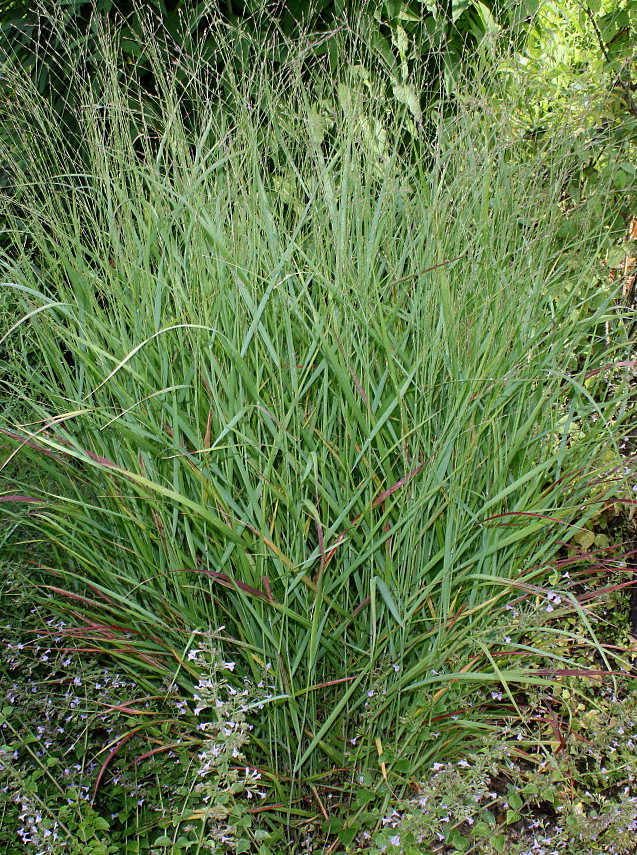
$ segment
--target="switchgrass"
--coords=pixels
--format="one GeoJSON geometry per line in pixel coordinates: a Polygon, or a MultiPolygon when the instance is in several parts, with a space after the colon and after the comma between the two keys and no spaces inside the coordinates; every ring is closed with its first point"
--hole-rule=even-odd
{"type": "MultiPolygon", "coordinates": [[[[534,152],[508,134],[516,108],[489,101],[486,86],[444,118],[432,112],[421,129],[385,97],[356,55],[334,78],[319,65],[309,72],[258,57],[250,71],[215,88],[212,70],[197,59],[162,66],[161,49],[146,45],[157,73],[157,94],[139,93],[111,61],[88,83],[77,62],[75,136],[65,136],[59,117],[7,64],[8,107],[3,120],[21,144],[1,153],[12,160],[13,195],[3,197],[3,288],[22,309],[3,334],[29,356],[4,365],[12,380],[14,421],[4,424],[5,472],[12,475],[2,499],[44,545],[46,558],[33,567],[43,596],[85,640],[86,650],[104,653],[153,697],[172,687],[191,699],[200,676],[194,651],[210,631],[235,667],[236,682],[266,680],[274,687],[254,715],[248,760],[261,769],[273,801],[292,817],[315,814],[297,798],[320,787],[342,800],[363,778],[391,794],[496,725],[490,690],[500,689],[514,714],[518,688],[548,678],[535,653],[553,608],[544,588],[559,559],[596,561],[568,543],[620,488],[618,440],[626,402],[620,311],[595,266],[602,230],[582,206],[567,213],[578,237],[562,240],[564,182],[585,154],[555,128],[534,152]],[[28,460],[62,486],[39,492],[19,477],[28,460]],[[181,94],[188,81],[188,115],[181,94]]],[[[584,611],[556,579],[563,609],[584,611]]]]}

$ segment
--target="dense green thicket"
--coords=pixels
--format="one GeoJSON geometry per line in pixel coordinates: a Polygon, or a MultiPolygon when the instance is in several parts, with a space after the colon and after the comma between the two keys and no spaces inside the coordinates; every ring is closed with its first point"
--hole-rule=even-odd
{"type": "MultiPolygon", "coordinates": [[[[587,628],[579,643],[608,668],[610,653],[597,641],[568,574],[585,571],[591,559],[571,544],[600,508],[625,497],[619,445],[627,413],[630,351],[616,294],[600,274],[596,259],[607,241],[605,211],[614,198],[611,172],[579,202],[564,192],[590,154],[588,135],[568,136],[550,121],[540,143],[518,132],[526,93],[474,75],[469,96],[458,93],[454,116],[437,115],[434,136],[419,139],[411,106],[387,99],[385,85],[344,47],[339,75],[317,65],[310,76],[264,52],[246,76],[227,73],[223,86],[200,55],[167,65],[161,44],[145,44],[158,91],[140,97],[138,77],[123,74],[118,48],[104,31],[94,77],[86,79],[81,55],[69,80],[77,136],[16,64],[6,63],[3,162],[10,164],[14,193],[3,195],[3,290],[12,295],[15,319],[5,333],[5,395],[3,516],[28,546],[36,598],[63,646],[78,647],[119,675],[101,762],[89,769],[99,797],[92,808],[79,790],[74,811],[105,839],[129,853],[159,836],[177,851],[194,852],[230,835],[237,850],[280,835],[299,850],[308,832],[350,841],[397,798],[428,778],[431,764],[458,757],[501,725],[500,693],[510,714],[521,714],[527,690],[570,663],[568,649],[546,650],[562,631],[551,624],[556,613],[580,615],[587,628]],[[119,751],[143,778],[135,783],[116,773],[119,751]],[[335,821],[321,829],[314,813],[326,802],[335,821]],[[189,80],[189,115],[182,110],[182,80],[189,80]],[[148,705],[122,708],[122,692],[148,705]],[[137,786],[144,803],[131,813],[137,786]]],[[[19,802],[21,771],[6,761],[19,802]]],[[[20,734],[20,702],[6,724],[20,734]]],[[[73,841],[66,817],[57,839],[73,841]]]]}
{"type": "Polygon", "coordinates": [[[8,556],[1,603],[9,641],[2,664],[9,701],[0,716],[1,845],[76,855],[291,851],[422,852],[439,843],[446,851],[525,852],[525,843],[502,833],[524,807],[563,810],[562,848],[594,831],[580,800],[606,818],[602,846],[618,848],[635,818],[631,762],[617,728],[628,734],[631,696],[610,677],[595,701],[578,694],[584,682],[627,664],[591,610],[599,577],[607,590],[626,582],[625,548],[589,540],[595,522],[632,498],[633,462],[626,458],[632,376],[631,314],[600,261],[610,262],[634,201],[624,18],[631,4],[597,5],[590,16],[549,4],[533,23],[522,59],[478,3],[454,6],[476,49],[465,77],[446,52],[449,18],[425,4],[383,4],[354,24],[333,27],[339,9],[328,3],[298,33],[284,15],[304,4],[239,9],[235,3],[216,8],[207,35],[192,27],[190,40],[139,15],[119,27],[85,15],[87,4],[59,5],[38,46],[26,28],[24,51],[3,58],[0,157],[7,189],[0,195],[2,542],[8,556]],[[443,34],[429,65],[420,59],[428,20],[443,34]],[[546,36],[566,13],[573,24],[562,40],[546,36]],[[466,801],[500,782],[491,805],[466,801]],[[603,774],[606,803],[587,791],[603,774]],[[597,746],[584,758],[577,732],[597,746]],[[616,750],[623,762],[602,773],[616,750]],[[628,712],[616,719],[617,696],[628,712]]]}

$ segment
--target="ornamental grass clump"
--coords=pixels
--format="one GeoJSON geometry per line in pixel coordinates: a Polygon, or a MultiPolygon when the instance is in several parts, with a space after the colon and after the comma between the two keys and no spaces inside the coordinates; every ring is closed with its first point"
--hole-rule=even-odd
{"type": "MultiPolygon", "coordinates": [[[[236,665],[225,677],[237,691],[268,673],[269,700],[245,719],[254,729],[241,751],[288,830],[327,821],[325,804],[347,806],[363,780],[386,800],[496,726],[491,691],[515,707],[517,686],[544,682],[567,658],[541,669],[526,617],[561,609],[583,617],[589,651],[599,646],[575,591],[544,586],[560,556],[599,566],[599,560],[573,545],[573,537],[622,488],[617,441],[628,403],[627,347],[616,296],[595,267],[603,231],[585,204],[565,206],[563,184],[588,152],[550,129],[534,152],[508,134],[515,103],[492,122],[488,110],[458,98],[451,117],[429,110],[419,128],[376,90],[368,53],[346,55],[336,72],[257,54],[234,76],[221,33],[216,67],[184,54],[167,66],[160,42],[144,45],[155,70],[155,91],[137,89],[104,34],[102,71],[90,77],[82,54],[73,57],[77,94],[61,117],[6,60],[4,126],[20,144],[3,149],[14,186],[2,199],[2,287],[21,308],[3,335],[21,342],[5,373],[15,379],[11,413],[1,433],[6,481],[1,508],[21,523],[21,537],[43,545],[31,570],[42,596],[92,652],[114,662],[146,695],[157,696],[169,685],[189,704],[200,687],[201,664],[187,655],[198,635],[224,624],[224,655],[236,665]],[[22,475],[32,466],[55,486],[38,490],[22,475]],[[559,237],[565,219],[577,225],[574,238],[559,237]],[[477,686],[490,704],[464,701],[477,686]]],[[[151,746],[172,742],[170,723],[160,735],[146,727],[151,746]]]]}

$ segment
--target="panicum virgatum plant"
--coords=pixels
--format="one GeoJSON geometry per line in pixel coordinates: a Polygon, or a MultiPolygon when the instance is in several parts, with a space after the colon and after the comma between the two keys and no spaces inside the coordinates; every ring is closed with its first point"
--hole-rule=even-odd
{"type": "MultiPolygon", "coordinates": [[[[243,847],[254,804],[280,812],[270,826],[296,842],[316,827],[352,840],[352,828],[329,819],[347,811],[362,785],[386,801],[496,727],[497,716],[472,699],[475,688],[513,703],[517,689],[549,678],[524,619],[560,607],[583,617],[591,650],[596,636],[574,589],[546,582],[558,560],[597,561],[572,545],[574,536],[622,487],[618,441],[628,410],[631,356],[617,294],[595,261],[606,235],[595,209],[564,200],[564,183],[589,156],[586,138],[566,138],[552,125],[532,150],[514,134],[515,92],[491,111],[485,79],[478,100],[458,96],[452,115],[430,110],[407,136],[408,110],[388,105],[376,87],[370,52],[353,46],[334,75],[323,62],[276,61],[262,45],[235,74],[223,54],[234,50],[220,29],[215,65],[186,53],[165,65],[160,42],[144,45],[156,84],[145,91],[117,60],[109,32],[102,33],[100,72],[78,50],[69,69],[74,92],[65,121],[5,57],[0,160],[9,164],[13,190],[0,196],[2,287],[20,309],[0,338],[20,340],[19,355],[11,358],[12,406],[0,433],[4,462],[3,513],[41,546],[30,567],[42,598],[88,646],[152,699],[170,692],[206,725],[192,739],[183,823],[198,822],[202,840],[243,847]],[[223,658],[206,646],[192,659],[192,638],[224,624],[223,658]],[[260,710],[247,686],[260,683],[267,666],[267,700],[260,710]],[[29,483],[27,464],[57,486],[43,490],[29,483]]],[[[176,709],[157,730],[144,726],[168,779],[168,747],[184,738],[176,709]]]]}

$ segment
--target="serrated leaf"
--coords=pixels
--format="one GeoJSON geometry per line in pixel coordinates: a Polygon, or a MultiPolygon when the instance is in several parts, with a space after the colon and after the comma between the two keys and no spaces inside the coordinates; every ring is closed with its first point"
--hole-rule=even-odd
{"type": "Polygon", "coordinates": [[[314,107],[310,107],[308,114],[308,130],[311,141],[317,146],[320,146],[324,138],[325,134],[326,123],[314,107]]]}
{"type": "Polygon", "coordinates": [[[521,793],[528,795],[536,795],[539,791],[538,786],[532,783],[528,783],[522,788],[521,793]]]}
{"type": "Polygon", "coordinates": [[[348,844],[352,843],[355,838],[360,830],[360,828],[354,827],[350,828],[343,828],[339,830],[338,835],[340,842],[347,846],[348,844]]]}
{"type": "Polygon", "coordinates": [[[509,795],[508,800],[511,807],[515,810],[519,810],[523,805],[523,801],[521,797],[520,797],[518,793],[513,793],[509,795]]]}
{"type": "Polygon", "coordinates": [[[595,537],[595,546],[601,549],[609,548],[611,542],[609,538],[606,534],[602,533],[598,533],[595,537]]]}
{"type": "Polygon", "coordinates": [[[584,530],[583,531],[579,531],[574,535],[573,540],[584,550],[588,550],[594,544],[595,540],[595,535],[592,531],[584,530]]]}
{"type": "Polygon", "coordinates": [[[420,104],[419,98],[413,86],[409,84],[394,84],[393,90],[395,97],[409,109],[418,124],[422,123],[422,111],[420,104]]]}
{"type": "Polygon", "coordinates": [[[472,3],[472,0],[452,0],[452,21],[455,23],[467,9],[472,3]]]}
{"type": "Polygon", "coordinates": [[[409,49],[409,38],[403,26],[397,25],[392,32],[392,41],[396,47],[402,60],[405,58],[409,49]]]}
{"type": "Polygon", "coordinates": [[[452,829],[447,839],[448,844],[454,847],[454,850],[458,852],[463,852],[467,850],[470,844],[468,839],[456,829],[452,829]]]}
{"type": "Polygon", "coordinates": [[[408,9],[403,8],[398,15],[398,19],[404,21],[416,23],[420,22],[420,16],[408,9]]]}
{"type": "Polygon", "coordinates": [[[473,4],[478,13],[484,27],[485,32],[490,33],[498,32],[501,28],[496,21],[490,8],[482,2],[474,2],[473,4]]]}

